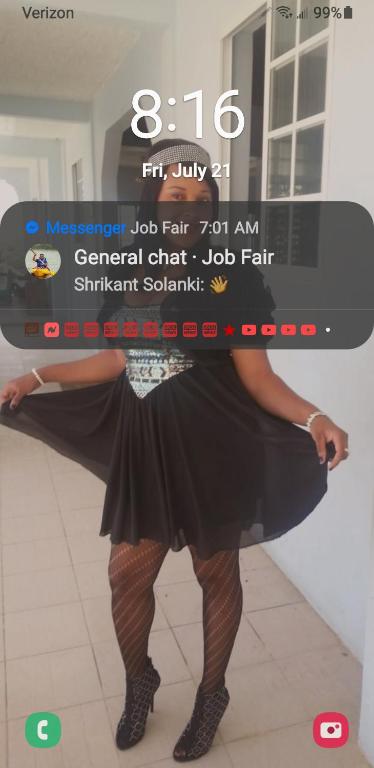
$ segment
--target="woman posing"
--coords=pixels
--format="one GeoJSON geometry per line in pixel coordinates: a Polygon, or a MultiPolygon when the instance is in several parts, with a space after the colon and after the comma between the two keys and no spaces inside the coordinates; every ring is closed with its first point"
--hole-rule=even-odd
{"type": "MultiPolygon", "coordinates": [[[[242,614],[242,591],[239,569],[239,548],[278,537],[302,521],[315,507],[327,490],[327,468],[334,469],[348,454],[347,434],[313,404],[296,394],[272,369],[265,349],[232,349],[212,355],[165,348],[149,350],[107,350],[76,362],[46,366],[7,383],[1,393],[3,425],[35,435],[89,469],[108,483],[100,535],[110,534],[112,545],[109,566],[113,619],[126,673],[126,705],[117,727],[116,744],[121,750],[134,746],[144,735],[147,716],[161,679],[148,654],[148,643],[155,610],[154,583],[168,550],[189,547],[196,577],[203,590],[204,666],[191,718],[173,750],[177,761],[193,760],[208,752],[230,697],[224,679],[242,614]],[[29,397],[42,383],[81,384],[83,388],[29,397]],[[330,462],[328,449],[334,447],[334,456],[330,462]]],[[[146,180],[142,200],[155,206],[156,217],[158,203],[179,201],[217,204],[218,192],[209,167],[209,155],[197,145],[179,140],[155,144],[148,161],[163,165],[167,172],[166,181],[146,180]],[[203,171],[198,179],[172,176],[173,170],[196,163],[203,171]]],[[[137,300],[145,317],[159,316],[163,296],[140,291],[137,300]]],[[[122,319],[130,318],[135,304],[120,304],[113,316],[122,319]]],[[[162,246],[174,250],[179,243],[165,235],[162,246]]],[[[179,277],[179,267],[168,267],[164,275],[179,277]]],[[[186,244],[187,250],[197,245],[193,238],[186,244]]]]}

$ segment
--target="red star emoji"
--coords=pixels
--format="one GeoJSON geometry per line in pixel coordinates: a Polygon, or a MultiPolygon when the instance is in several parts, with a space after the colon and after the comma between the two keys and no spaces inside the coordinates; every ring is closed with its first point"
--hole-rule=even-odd
{"type": "Polygon", "coordinates": [[[233,336],[235,332],[235,328],[231,325],[230,324],[224,327],[224,332],[225,336],[233,336]]]}

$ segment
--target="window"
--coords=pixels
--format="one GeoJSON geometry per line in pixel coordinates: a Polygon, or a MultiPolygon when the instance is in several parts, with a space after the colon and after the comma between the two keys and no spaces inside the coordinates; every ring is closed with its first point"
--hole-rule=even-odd
{"type": "Polygon", "coordinates": [[[315,199],[322,194],[323,174],[323,157],[326,115],[326,92],[329,34],[328,19],[315,20],[308,0],[294,0],[287,3],[292,12],[291,18],[286,18],[275,11],[268,16],[268,32],[269,36],[266,53],[266,67],[268,75],[265,85],[264,161],[264,174],[262,192],[262,199],[293,199],[313,195],[315,199]]]}

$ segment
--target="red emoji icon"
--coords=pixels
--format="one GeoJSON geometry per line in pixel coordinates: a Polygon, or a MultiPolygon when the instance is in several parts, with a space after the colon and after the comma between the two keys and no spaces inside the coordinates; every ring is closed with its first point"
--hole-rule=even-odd
{"type": "Polygon", "coordinates": [[[257,326],[254,324],[243,324],[241,328],[242,335],[247,336],[251,336],[256,335],[257,331],[257,326]]]}
{"type": "Polygon", "coordinates": [[[129,338],[136,338],[138,335],[138,323],[135,321],[128,321],[123,323],[123,336],[129,338]]]}
{"type": "Polygon", "coordinates": [[[79,324],[80,323],[71,321],[72,322],[65,322],[64,325],[64,336],[67,338],[76,338],[78,337],[80,332],[79,324]]]}
{"type": "Polygon", "coordinates": [[[83,333],[85,337],[90,338],[96,338],[99,334],[99,326],[98,322],[91,321],[93,322],[84,322],[83,327],[83,333]]]}
{"type": "Polygon", "coordinates": [[[302,325],[301,326],[301,334],[304,335],[308,336],[315,335],[317,331],[316,326],[313,324],[304,324],[302,325]]]}
{"type": "Polygon", "coordinates": [[[227,336],[233,336],[235,332],[235,328],[230,324],[228,324],[228,325],[224,327],[224,335],[227,336]]]}
{"type": "Polygon", "coordinates": [[[118,337],[119,333],[119,327],[118,322],[115,322],[109,321],[104,323],[104,337],[109,338],[114,338],[118,337]]]}
{"type": "Polygon", "coordinates": [[[349,724],[346,716],[338,712],[323,712],[316,716],[313,723],[313,736],[314,740],[318,746],[332,749],[344,746],[348,740],[349,736],[349,724]]]}
{"type": "Polygon", "coordinates": [[[183,336],[186,338],[195,338],[197,335],[197,323],[193,322],[184,322],[183,325],[183,336]]]}
{"type": "Polygon", "coordinates": [[[60,327],[58,322],[55,322],[52,321],[44,323],[44,336],[48,338],[55,338],[59,337],[60,333],[60,327]]]}
{"type": "Polygon", "coordinates": [[[290,336],[291,335],[296,335],[296,325],[292,324],[282,324],[281,327],[281,334],[284,335],[290,336]]]}
{"type": "Polygon", "coordinates": [[[157,338],[159,332],[158,327],[158,323],[154,321],[148,321],[144,323],[143,324],[143,336],[146,338],[157,338]]]}
{"type": "Polygon", "coordinates": [[[217,323],[215,322],[204,322],[202,325],[202,334],[204,338],[212,338],[217,337],[218,330],[217,329],[217,323]]]}
{"type": "Polygon", "coordinates": [[[35,322],[29,321],[24,324],[24,332],[25,336],[34,336],[39,334],[39,322],[35,322]]]}
{"type": "Polygon", "coordinates": [[[174,338],[176,337],[178,332],[177,327],[177,323],[175,322],[164,322],[162,326],[162,334],[164,338],[174,338]]]}
{"type": "Polygon", "coordinates": [[[263,324],[261,327],[261,334],[266,336],[275,335],[276,333],[276,325],[272,324],[263,324]]]}

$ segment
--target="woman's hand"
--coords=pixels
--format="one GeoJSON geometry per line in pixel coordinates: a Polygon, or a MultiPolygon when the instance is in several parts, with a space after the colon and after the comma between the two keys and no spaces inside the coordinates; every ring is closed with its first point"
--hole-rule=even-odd
{"type": "Polygon", "coordinates": [[[321,463],[325,463],[327,456],[327,451],[326,444],[331,441],[334,445],[336,453],[329,465],[330,470],[334,469],[341,461],[347,459],[348,455],[348,434],[326,416],[318,416],[313,421],[310,429],[311,435],[315,443],[321,463]]]}
{"type": "Polygon", "coordinates": [[[32,373],[28,373],[28,374],[21,376],[6,383],[0,393],[0,406],[4,403],[10,401],[10,408],[13,409],[18,406],[23,397],[29,394],[39,387],[40,385],[36,378],[32,373]]]}

